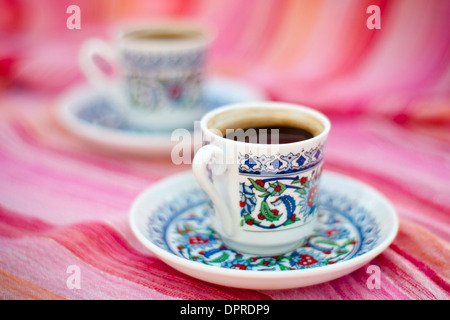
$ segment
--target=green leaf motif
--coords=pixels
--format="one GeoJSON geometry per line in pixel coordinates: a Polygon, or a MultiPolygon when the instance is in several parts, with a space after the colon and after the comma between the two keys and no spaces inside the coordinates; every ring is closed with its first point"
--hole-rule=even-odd
{"type": "Polygon", "coordinates": [[[302,219],[296,218],[293,220],[289,219],[282,225],[286,226],[291,224],[297,221],[299,221],[302,219]]]}
{"type": "Polygon", "coordinates": [[[278,181],[274,184],[269,184],[274,190],[272,191],[271,196],[277,195],[281,195],[286,189],[287,188],[286,185],[278,181]],[[279,190],[276,190],[277,187],[279,187],[279,190]]]}
{"type": "Polygon", "coordinates": [[[341,247],[343,248],[349,245],[350,244],[354,243],[356,240],[354,238],[350,238],[349,240],[344,243],[341,247]]]}
{"type": "Polygon", "coordinates": [[[280,269],[284,271],[285,270],[292,270],[292,268],[288,266],[282,265],[284,264],[279,264],[280,269]]]}
{"type": "Polygon", "coordinates": [[[247,214],[243,215],[243,216],[245,223],[250,224],[260,224],[260,222],[259,222],[253,218],[250,214],[247,214]]]}
{"type": "Polygon", "coordinates": [[[317,240],[316,243],[321,244],[325,244],[335,246],[339,246],[335,241],[323,239],[324,240],[317,240]]]}
{"type": "Polygon", "coordinates": [[[261,213],[264,217],[266,220],[270,222],[279,220],[282,215],[276,215],[271,211],[269,205],[266,203],[268,202],[263,201],[261,205],[261,213]]]}
{"type": "Polygon", "coordinates": [[[280,187],[280,195],[285,191],[287,187],[286,186],[285,184],[278,182],[278,184],[280,187]]]}
{"type": "Polygon", "coordinates": [[[305,195],[306,193],[306,191],[302,188],[296,190],[294,191],[300,194],[305,195]]]}
{"type": "Polygon", "coordinates": [[[249,180],[255,189],[261,192],[267,192],[267,190],[263,187],[261,186],[252,179],[249,178],[249,180]]]}
{"type": "Polygon", "coordinates": [[[224,252],[221,256],[213,260],[209,261],[211,263],[223,262],[227,260],[229,258],[229,254],[226,252],[224,252]]]}

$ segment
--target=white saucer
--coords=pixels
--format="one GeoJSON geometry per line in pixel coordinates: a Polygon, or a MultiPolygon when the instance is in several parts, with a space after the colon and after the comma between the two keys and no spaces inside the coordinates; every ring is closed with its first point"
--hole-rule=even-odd
{"type": "MultiPolygon", "coordinates": [[[[180,141],[171,141],[172,130],[165,132],[139,129],[130,124],[115,106],[108,94],[86,85],[81,85],[70,90],[61,97],[57,115],[62,125],[74,134],[92,143],[118,151],[146,154],[170,154],[172,148],[180,141]]],[[[251,85],[235,79],[220,77],[210,77],[205,84],[205,112],[219,106],[232,103],[248,101],[259,101],[266,100],[264,93],[251,85]]]]}
{"type": "Polygon", "coordinates": [[[385,197],[368,185],[343,175],[324,171],[322,176],[318,225],[306,244],[292,252],[274,257],[261,257],[240,253],[226,248],[217,234],[210,228],[208,214],[212,210],[206,194],[202,191],[190,171],[167,178],[144,191],[133,203],[130,213],[130,222],[132,230],[138,239],[159,258],[172,267],[190,276],[209,282],[226,286],[251,289],[283,289],[307,286],[329,281],[345,275],[368,263],[390,245],[398,232],[398,219],[394,209],[385,197]]]}

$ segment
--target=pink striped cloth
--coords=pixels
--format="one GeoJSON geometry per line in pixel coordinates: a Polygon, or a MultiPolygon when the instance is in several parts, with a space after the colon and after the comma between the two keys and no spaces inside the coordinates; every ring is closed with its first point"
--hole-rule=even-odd
{"type": "Polygon", "coordinates": [[[315,299],[450,299],[450,29],[448,24],[450,2],[435,0],[385,1],[381,0],[335,1],[264,0],[234,1],[182,0],[164,1],[77,1],[82,13],[82,30],[68,30],[66,25],[68,1],[0,0],[0,299],[256,299],[260,300],[315,299]],[[57,96],[83,80],[77,62],[77,52],[82,41],[92,36],[105,36],[109,27],[118,21],[156,17],[176,17],[191,18],[215,28],[219,33],[211,51],[210,70],[212,74],[232,76],[264,89],[272,99],[306,104],[325,112],[330,118],[333,126],[326,152],[325,169],[352,176],[378,189],[392,202],[400,217],[400,230],[394,242],[381,254],[364,267],[339,279],[309,287],[285,290],[261,291],[230,288],[207,283],[182,274],[163,263],[137,241],[128,224],[128,210],[135,197],[148,186],[175,173],[190,169],[187,165],[175,166],[168,157],[135,156],[93,147],[66,131],[55,118],[57,96]],[[381,11],[381,29],[367,29],[367,6],[377,4],[381,11]],[[372,289],[367,286],[369,264],[381,269],[381,289],[372,289]],[[77,266],[82,274],[80,290],[67,286],[68,266],[77,266]]]}

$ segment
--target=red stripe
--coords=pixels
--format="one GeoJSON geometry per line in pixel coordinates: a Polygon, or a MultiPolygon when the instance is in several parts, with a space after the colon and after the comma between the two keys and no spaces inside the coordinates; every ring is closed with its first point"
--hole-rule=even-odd
{"type": "Polygon", "coordinates": [[[0,235],[10,237],[17,237],[34,235],[53,239],[80,259],[93,267],[115,276],[119,277],[155,290],[166,295],[184,299],[223,299],[227,300],[242,299],[249,299],[267,300],[271,297],[257,291],[223,287],[207,283],[187,276],[173,269],[155,257],[143,254],[133,248],[123,237],[119,232],[110,226],[100,222],[93,222],[60,227],[53,226],[35,218],[26,217],[2,208],[0,212],[0,235]]]}
{"type": "MultiPolygon", "coordinates": [[[[92,149],[86,149],[86,153],[81,153],[79,149],[74,152],[68,149],[62,149],[45,143],[37,138],[40,134],[31,128],[33,126],[28,124],[24,118],[19,119],[14,119],[10,122],[10,126],[21,140],[30,147],[39,149],[39,152],[46,150],[52,153],[66,158],[71,161],[76,161],[117,173],[146,178],[149,182],[158,180],[160,177],[155,177],[158,172],[152,172],[150,174],[142,170],[136,170],[131,167],[129,157],[125,163],[119,160],[122,158],[116,154],[112,157],[98,156],[92,153],[92,149]]],[[[137,157],[136,161],[140,161],[137,157]]]]}
{"type": "Polygon", "coordinates": [[[0,205],[0,235],[4,237],[15,238],[22,237],[35,234],[38,234],[49,231],[53,228],[53,226],[33,217],[25,216],[16,214],[0,205]]]}
{"type": "Polygon", "coordinates": [[[439,286],[448,292],[450,292],[450,284],[442,278],[432,269],[424,263],[409,254],[405,251],[400,248],[397,244],[393,243],[390,247],[392,249],[397,253],[409,261],[416,266],[419,270],[425,274],[439,286]]]}
{"type": "Polygon", "coordinates": [[[73,226],[69,229],[60,230],[51,233],[50,237],[68,249],[85,262],[113,275],[127,279],[133,282],[138,283],[162,293],[186,299],[268,299],[268,296],[255,291],[224,288],[206,283],[187,276],[171,268],[156,258],[142,254],[129,245],[119,233],[111,227],[102,223],[92,223],[88,224],[81,224],[73,226]]]}

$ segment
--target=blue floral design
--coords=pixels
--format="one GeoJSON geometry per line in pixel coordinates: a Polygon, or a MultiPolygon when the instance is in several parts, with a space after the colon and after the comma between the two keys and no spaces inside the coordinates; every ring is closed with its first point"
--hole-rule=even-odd
{"type": "Polygon", "coordinates": [[[291,266],[297,269],[301,269],[312,268],[325,264],[325,260],[316,250],[310,249],[302,249],[294,252],[290,257],[290,262],[291,266]]]}
{"type": "Polygon", "coordinates": [[[256,197],[252,188],[246,185],[244,184],[246,183],[241,183],[239,187],[240,200],[241,212],[241,216],[244,215],[251,214],[255,208],[257,201],[256,197]]]}
{"type": "Polygon", "coordinates": [[[327,229],[323,229],[318,232],[317,231],[317,236],[325,237],[326,238],[335,240],[338,239],[343,239],[348,237],[349,236],[349,232],[347,229],[343,228],[335,227],[336,228],[327,229]]]}

